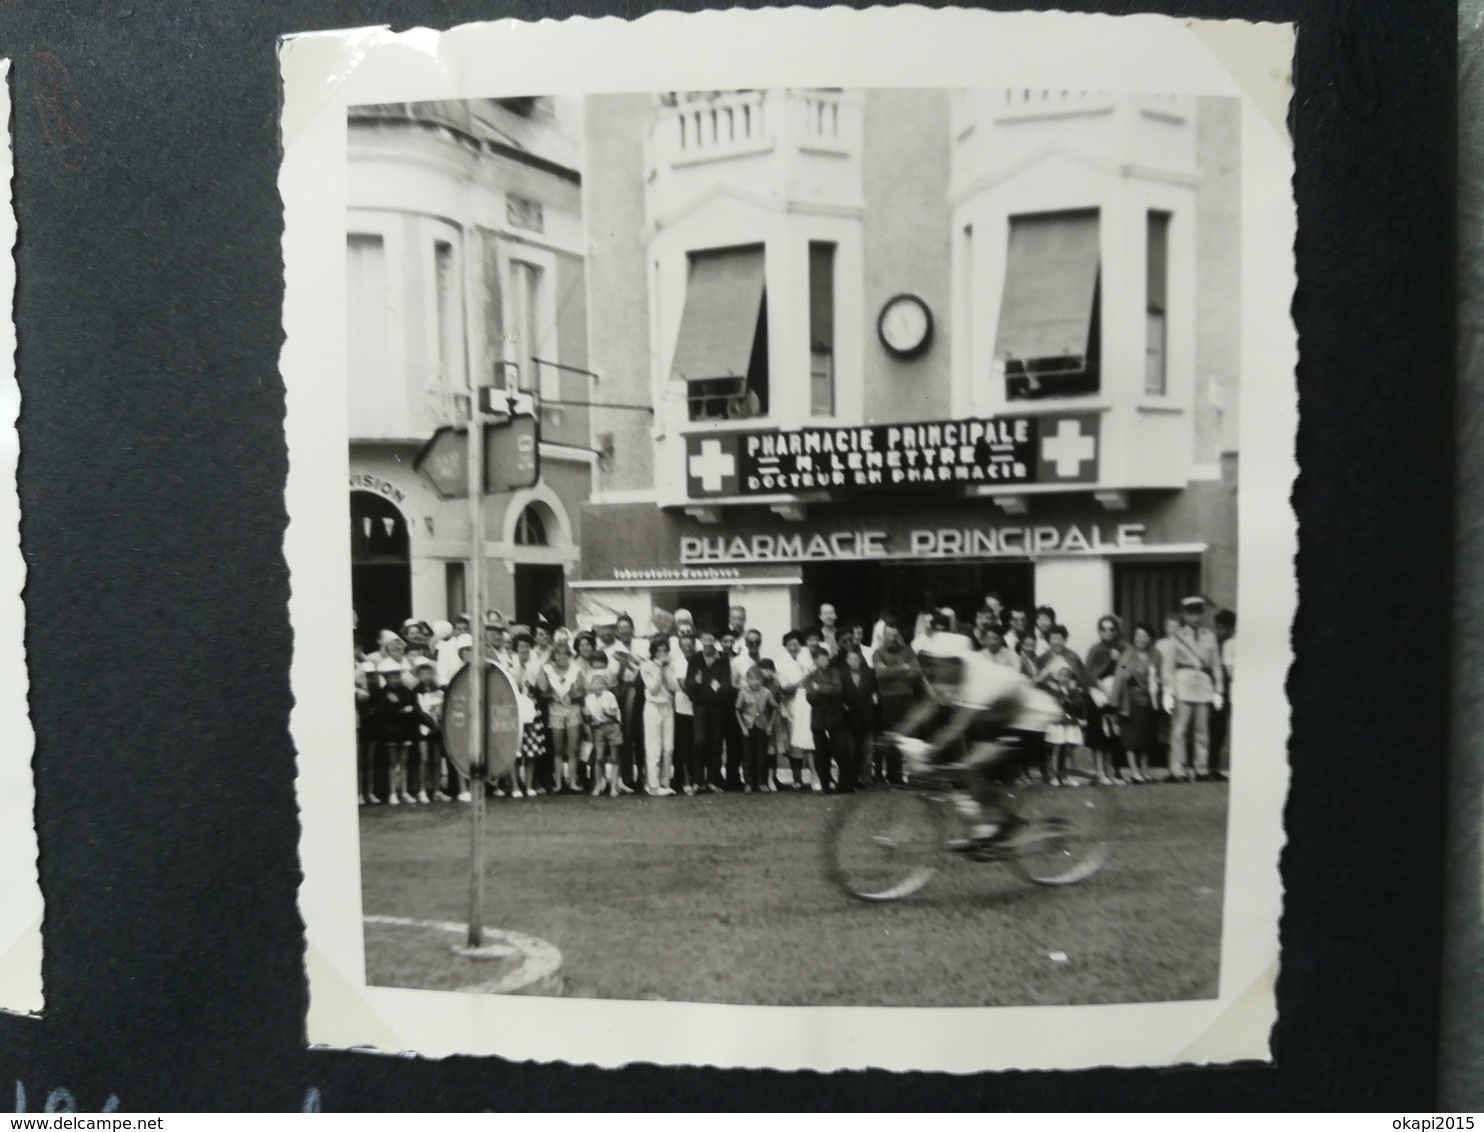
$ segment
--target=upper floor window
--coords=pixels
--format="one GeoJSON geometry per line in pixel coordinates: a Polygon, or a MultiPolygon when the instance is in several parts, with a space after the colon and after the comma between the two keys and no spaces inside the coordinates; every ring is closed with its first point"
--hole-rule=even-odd
{"type": "Polygon", "coordinates": [[[506,332],[513,335],[514,358],[515,370],[513,384],[522,391],[540,391],[540,377],[539,373],[541,309],[544,281],[542,267],[524,260],[512,258],[510,262],[510,323],[506,332]]]}
{"type": "Polygon", "coordinates": [[[834,321],[834,272],[835,244],[812,241],[809,245],[810,357],[810,396],[811,416],[832,416],[835,411],[834,321]]]}
{"type": "Polygon", "coordinates": [[[386,260],[383,236],[374,234],[349,233],[347,237],[347,323],[350,371],[352,385],[363,383],[374,373],[385,368],[389,339],[386,260]]]}
{"type": "Polygon", "coordinates": [[[757,245],[690,254],[685,300],[672,368],[673,375],[687,383],[690,420],[743,419],[767,415],[769,399],[769,371],[764,247],[757,245]]]}
{"type": "Polygon", "coordinates": [[[453,245],[450,241],[438,240],[434,242],[434,263],[438,376],[444,384],[464,385],[462,370],[463,345],[461,341],[461,321],[458,316],[461,309],[460,292],[453,245]]]}
{"type": "Polygon", "coordinates": [[[1011,217],[1006,270],[995,355],[1004,366],[1007,400],[1095,395],[1100,389],[1100,272],[1099,213],[1096,209],[1011,217]]]}
{"type": "Polygon", "coordinates": [[[1147,215],[1146,239],[1147,257],[1146,284],[1146,347],[1145,392],[1151,395],[1164,395],[1167,391],[1167,298],[1169,213],[1150,211],[1147,215]]]}
{"type": "Polygon", "coordinates": [[[527,505],[517,519],[514,535],[515,545],[534,547],[544,547],[548,545],[548,540],[545,523],[535,506],[527,505]]]}

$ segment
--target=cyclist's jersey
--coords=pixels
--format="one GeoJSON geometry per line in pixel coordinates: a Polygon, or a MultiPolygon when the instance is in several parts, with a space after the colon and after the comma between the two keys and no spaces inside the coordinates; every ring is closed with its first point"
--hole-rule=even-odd
{"type": "Polygon", "coordinates": [[[1061,719],[1062,709],[1055,699],[1037,687],[1021,673],[994,662],[981,652],[971,652],[961,657],[962,675],[957,685],[946,697],[953,706],[977,710],[985,718],[1003,728],[1026,731],[1043,731],[1061,719]]]}

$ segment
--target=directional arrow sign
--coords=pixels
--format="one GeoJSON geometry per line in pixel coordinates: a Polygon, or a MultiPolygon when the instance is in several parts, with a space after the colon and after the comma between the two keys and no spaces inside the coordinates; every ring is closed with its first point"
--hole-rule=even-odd
{"type": "Polygon", "coordinates": [[[438,429],[414,461],[414,469],[428,481],[441,498],[448,499],[468,498],[468,445],[467,430],[449,426],[438,429]]]}
{"type": "Polygon", "coordinates": [[[539,426],[536,416],[520,415],[511,418],[507,425],[489,429],[486,433],[485,462],[485,490],[491,493],[508,492],[533,487],[540,479],[539,426]]]}
{"type": "MultiPolygon", "coordinates": [[[[535,416],[519,415],[502,422],[485,424],[485,492],[493,495],[533,487],[540,479],[539,424],[535,416]]],[[[441,427],[423,448],[414,462],[414,469],[428,481],[442,499],[467,498],[468,453],[467,428],[441,427]]]]}

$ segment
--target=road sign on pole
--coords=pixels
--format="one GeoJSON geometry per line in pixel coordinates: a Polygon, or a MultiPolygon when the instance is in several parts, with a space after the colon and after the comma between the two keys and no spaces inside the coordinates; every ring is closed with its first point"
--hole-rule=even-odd
{"type": "Polygon", "coordinates": [[[469,450],[467,429],[448,426],[438,429],[414,460],[414,470],[428,481],[441,498],[448,499],[466,498],[469,487],[469,450]]]}
{"type": "Polygon", "coordinates": [[[539,424],[535,415],[515,415],[504,426],[489,431],[486,452],[485,491],[492,493],[508,492],[533,487],[540,479],[539,424]]]}
{"type": "MultiPolygon", "coordinates": [[[[484,687],[485,713],[485,769],[481,777],[486,782],[497,780],[513,767],[519,752],[522,730],[516,691],[507,673],[497,665],[487,663],[484,687]]],[[[469,775],[476,756],[478,741],[471,704],[473,665],[467,665],[456,673],[446,692],[442,720],[443,747],[460,775],[469,775]]]]}
{"type": "MultiPolygon", "coordinates": [[[[533,487],[540,479],[539,422],[536,415],[521,413],[498,422],[485,422],[482,432],[484,444],[484,493],[497,494],[533,487]]],[[[414,467],[443,499],[468,498],[470,479],[469,429],[449,426],[438,430],[415,459],[414,467]]]]}

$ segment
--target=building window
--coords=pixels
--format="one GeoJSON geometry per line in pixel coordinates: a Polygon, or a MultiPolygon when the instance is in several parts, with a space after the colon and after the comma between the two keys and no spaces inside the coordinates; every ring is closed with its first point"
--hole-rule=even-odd
{"type": "Polygon", "coordinates": [[[1147,214],[1146,242],[1147,256],[1146,283],[1146,347],[1145,392],[1151,395],[1164,395],[1167,391],[1167,298],[1169,213],[1152,211],[1147,214]]]}
{"type": "Polygon", "coordinates": [[[810,377],[810,394],[811,416],[833,416],[835,409],[834,336],[834,275],[835,245],[831,243],[811,242],[809,246],[809,281],[811,352],[810,377]]]}
{"type": "Polygon", "coordinates": [[[1006,271],[995,355],[1004,370],[1007,400],[1094,395],[1100,388],[1100,273],[1099,214],[1097,209],[1016,216],[1010,222],[1006,271]]]}
{"type": "Polygon", "coordinates": [[[347,236],[347,317],[349,374],[353,389],[363,388],[387,368],[388,331],[384,237],[377,235],[352,233],[347,236]]]}
{"type": "Polygon", "coordinates": [[[767,415],[769,400],[769,371],[764,251],[761,245],[694,253],[690,254],[685,301],[671,375],[687,383],[690,420],[743,419],[767,415]]]}
{"type": "Polygon", "coordinates": [[[462,348],[459,312],[461,307],[453,244],[443,239],[434,242],[435,297],[437,329],[437,369],[439,380],[446,385],[466,386],[461,373],[462,348]]]}
{"type": "Polygon", "coordinates": [[[516,368],[513,378],[517,388],[523,391],[541,391],[537,360],[540,356],[540,308],[544,280],[542,268],[525,260],[512,259],[510,271],[511,279],[512,316],[510,329],[514,332],[514,361],[516,368]]]}
{"type": "Polygon", "coordinates": [[[466,579],[466,564],[461,561],[450,561],[445,563],[446,616],[449,621],[453,621],[468,614],[466,579]]]}
{"type": "Polygon", "coordinates": [[[548,541],[545,523],[535,507],[527,505],[517,519],[514,535],[515,545],[533,547],[548,547],[548,541]]]}

